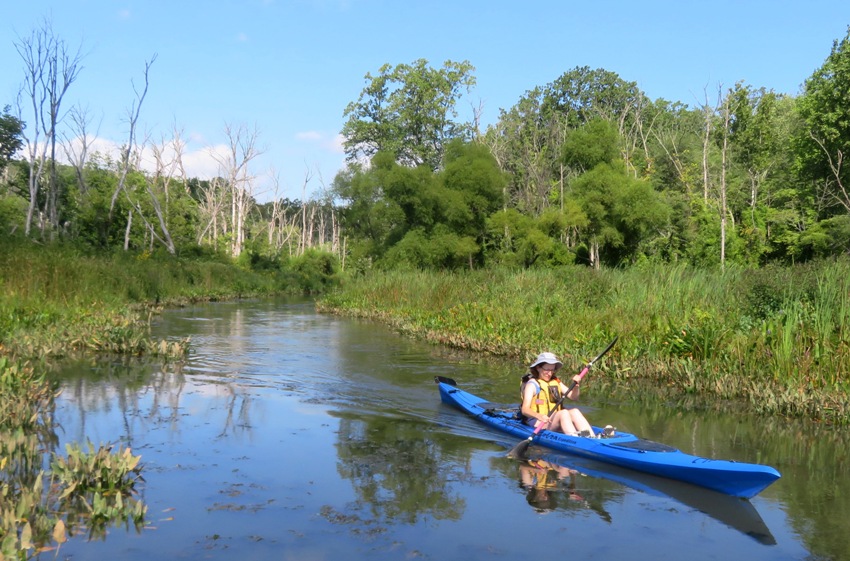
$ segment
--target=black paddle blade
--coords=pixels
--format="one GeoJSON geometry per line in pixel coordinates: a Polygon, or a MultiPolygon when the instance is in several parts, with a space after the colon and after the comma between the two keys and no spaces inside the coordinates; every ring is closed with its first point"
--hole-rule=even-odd
{"type": "Polygon", "coordinates": [[[434,379],[436,383],[445,383],[454,387],[456,387],[457,383],[451,378],[439,376],[435,376],[434,379]]]}
{"type": "Polygon", "coordinates": [[[527,438],[513,447],[507,454],[507,457],[513,459],[520,459],[524,458],[527,452],[528,448],[532,441],[532,438],[527,438]]]}

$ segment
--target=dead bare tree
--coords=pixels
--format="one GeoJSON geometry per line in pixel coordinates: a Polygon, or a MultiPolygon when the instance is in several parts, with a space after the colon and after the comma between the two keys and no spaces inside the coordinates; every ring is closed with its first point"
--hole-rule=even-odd
{"type": "MultiPolygon", "coordinates": [[[[30,166],[28,184],[30,199],[25,225],[26,236],[30,234],[45,166],[50,162],[48,188],[45,198],[44,216],[54,227],[58,226],[59,214],[58,203],[60,199],[56,171],[57,128],[62,118],[61,107],[65,95],[82,70],[82,56],[80,47],[74,52],[70,50],[65,42],[55,34],[50,20],[44,19],[39,27],[33,30],[28,37],[17,39],[15,47],[24,64],[25,76],[20,97],[25,93],[32,109],[32,119],[26,119],[30,124],[29,133],[23,133],[27,146],[27,154],[30,166]]],[[[43,233],[45,224],[39,221],[43,233]]],[[[19,114],[22,105],[18,102],[19,114]]]]}
{"type": "Polygon", "coordinates": [[[259,132],[256,126],[251,130],[243,125],[235,128],[229,124],[225,124],[225,134],[227,138],[227,153],[223,155],[212,154],[219,164],[220,175],[226,179],[230,198],[230,225],[232,234],[231,245],[231,254],[234,258],[240,255],[244,247],[246,219],[254,203],[253,193],[254,185],[254,178],[249,172],[249,164],[262,153],[257,144],[259,132]]]}
{"type": "Polygon", "coordinates": [[[86,195],[87,187],[84,176],[84,170],[87,163],[92,142],[97,136],[97,132],[91,135],[88,129],[91,119],[88,109],[76,106],[69,111],[71,123],[70,134],[64,134],[62,146],[67,159],[73,167],[81,195],[86,195]]]}
{"type": "Polygon", "coordinates": [[[728,140],[731,122],[730,94],[725,97],[721,107],[721,114],[723,122],[721,153],[721,164],[719,188],[720,210],[720,263],[721,269],[725,268],[727,230],[727,179],[728,157],[728,140]]]}
{"type": "Polygon", "coordinates": [[[268,230],[268,244],[271,251],[279,256],[284,246],[289,246],[289,255],[292,256],[292,240],[297,230],[295,223],[296,217],[289,218],[287,214],[288,207],[285,205],[280,193],[280,177],[276,174],[272,174],[272,185],[273,197],[271,211],[267,226],[268,230]]]}
{"type": "Polygon", "coordinates": [[[705,101],[703,105],[704,120],[702,164],[703,188],[704,202],[708,204],[710,189],[710,162],[709,157],[711,145],[711,138],[712,126],[720,104],[720,92],[723,86],[718,84],[718,102],[713,106],[709,105],[707,90],[705,93],[705,101]]]}
{"type": "Polygon", "coordinates": [[[144,78],[144,86],[140,91],[132,84],[136,97],[128,111],[128,139],[120,154],[119,164],[119,180],[111,198],[109,216],[111,220],[119,195],[125,190],[126,178],[131,169],[137,169],[139,156],[136,144],[136,130],[141,109],[149,87],[149,71],[158,56],[154,55],[151,59],[145,63],[144,78]],[[135,151],[136,162],[131,161],[135,151]]]}
{"type": "Polygon", "coordinates": [[[159,227],[158,231],[147,217],[140,202],[135,200],[126,193],[129,201],[145,224],[152,238],[161,242],[172,255],[177,252],[171,235],[168,223],[168,210],[170,202],[170,191],[172,184],[180,178],[180,174],[184,168],[182,163],[184,144],[181,139],[179,131],[175,128],[175,137],[167,140],[163,138],[160,144],[150,146],[154,161],[154,172],[150,175],[145,174],[145,185],[149,200],[159,227]],[[160,189],[165,203],[164,211],[160,200],[160,189]]]}
{"type": "Polygon", "coordinates": [[[834,156],[829,150],[823,140],[810,131],[810,136],[818,145],[824,153],[827,159],[828,166],[833,178],[824,180],[821,190],[821,198],[831,200],[841,205],[850,213],[850,193],[842,180],[842,170],[844,155],[843,150],[837,149],[834,156]]]}
{"type": "Polygon", "coordinates": [[[223,178],[217,177],[209,181],[200,185],[199,200],[199,208],[203,221],[204,226],[198,232],[196,239],[199,246],[206,237],[209,244],[217,249],[218,245],[219,223],[227,192],[227,187],[223,178]]]}
{"type": "Polygon", "coordinates": [[[305,171],[304,179],[302,183],[301,216],[301,237],[299,245],[299,254],[303,254],[309,246],[309,239],[307,217],[307,196],[306,192],[308,184],[312,180],[313,174],[312,170],[308,167],[305,171]]]}

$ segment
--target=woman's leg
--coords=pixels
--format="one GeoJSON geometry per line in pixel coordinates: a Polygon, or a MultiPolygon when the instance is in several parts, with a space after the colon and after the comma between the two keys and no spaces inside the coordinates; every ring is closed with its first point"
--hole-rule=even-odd
{"type": "Polygon", "coordinates": [[[593,433],[593,430],[590,424],[581,412],[581,411],[575,408],[570,409],[566,410],[571,420],[571,424],[575,427],[578,432],[585,431],[590,431],[592,437],[593,433]]]}
{"type": "Polygon", "coordinates": [[[561,410],[554,414],[550,423],[547,428],[551,431],[559,431],[568,434],[576,434],[578,430],[575,425],[568,410],[561,410]]]}

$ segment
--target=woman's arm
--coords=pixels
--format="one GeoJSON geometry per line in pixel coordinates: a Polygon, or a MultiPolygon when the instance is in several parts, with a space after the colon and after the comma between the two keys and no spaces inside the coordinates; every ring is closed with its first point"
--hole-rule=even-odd
{"type": "Polygon", "coordinates": [[[569,389],[568,386],[561,382],[561,391],[566,394],[567,398],[575,401],[579,399],[580,395],[580,385],[581,379],[580,375],[576,374],[572,379],[571,382],[575,380],[576,384],[572,391],[568,393],[566,393],[569,389]]]}

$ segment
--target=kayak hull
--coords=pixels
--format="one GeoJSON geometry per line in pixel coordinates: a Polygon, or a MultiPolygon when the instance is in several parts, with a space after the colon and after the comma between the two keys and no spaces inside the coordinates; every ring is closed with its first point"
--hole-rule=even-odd
{"type": "MultiPolygon", "coordinates": [[[[639,438],[633,434],[617,431],[616,436],[608,438],[588,438],[543,430],[533,437],[533,443],[547,448],[667,478],[683,481],[725,494],[743,498],[752,498],[782,476],[771,466],[724,460],[719,460],[690,455],[672,447],[639,438]]],[[[437,379],[442,402],[453,406],[471,415],[487,425],[523,440],[532,436],[534,430],[516,418],[515,413],[496,409],[484,400],[443,380],[437,379]]],[[[594,427],[595,433],[601,433],[602,429],[594,427]]]]}

